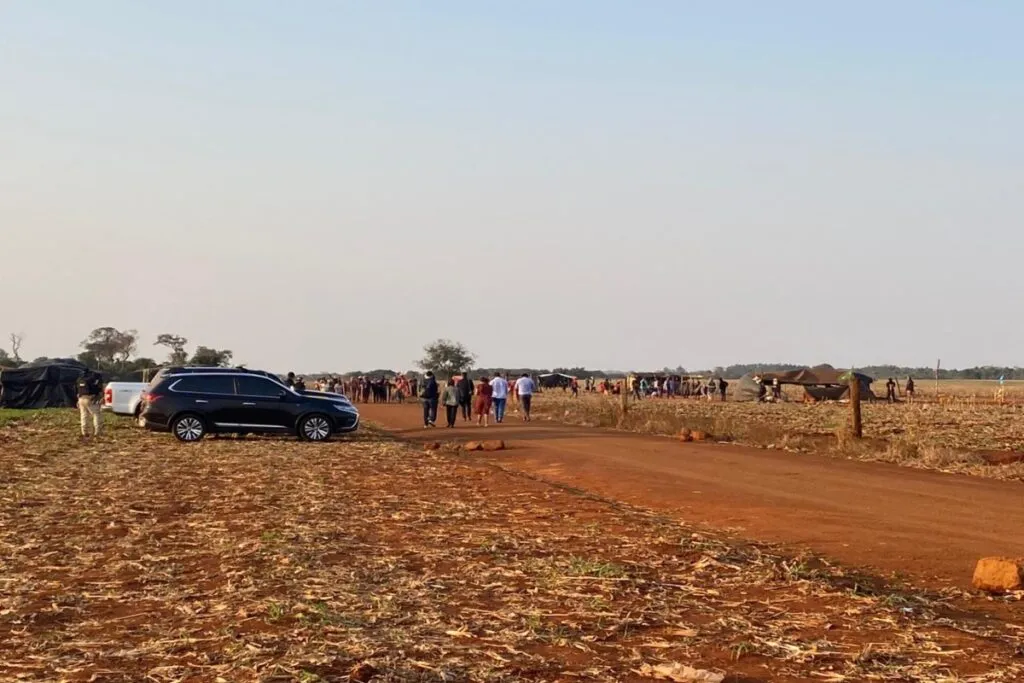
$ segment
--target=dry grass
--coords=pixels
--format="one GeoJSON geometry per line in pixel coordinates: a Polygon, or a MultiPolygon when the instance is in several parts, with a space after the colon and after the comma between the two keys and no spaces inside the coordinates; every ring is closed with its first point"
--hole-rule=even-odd
{"type": "Polygon", "coordinates": [[[730,681],[1021,680],[1024,667],[1014,659],[1017,625],[974,617],[961,595],[917,595],[867,583],[819,560],[784,558],[761,546],[740,547],[657,516],[481,465],[464,456],[419,452],[370,432],[354,441],[314,446],[279,440],[212,440],[190,448],[120,423],[101,442],[79,445],[69,412],[0,429],[0,678],[7,680],[129,681],[340,681],[361,663],[355,678],[394,681],[642,680],[686,665],[730,674],[730,681]]]}

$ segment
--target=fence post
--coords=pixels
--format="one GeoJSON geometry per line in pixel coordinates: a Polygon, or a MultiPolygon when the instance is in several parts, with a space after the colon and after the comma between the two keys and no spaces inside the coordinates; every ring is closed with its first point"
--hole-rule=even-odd
{"type": "Polygon", "coordinates": [[[862,438],[862,422],[859,379],[856,374],[851,371],[850,383],[849,387],[850,395],[850,402],[852,413],[852,433],[854,437],[858,439],[862,438]]]}

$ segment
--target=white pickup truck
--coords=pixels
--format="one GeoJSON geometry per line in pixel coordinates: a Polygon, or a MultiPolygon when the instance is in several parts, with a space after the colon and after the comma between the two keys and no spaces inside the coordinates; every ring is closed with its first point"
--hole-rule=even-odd
{"type": "Polygon", "coordinates": [[[103,408],[116,414],[130,416],[138,418],[141,407],[141,400],[143,392],[148,386],[148,382],[108,382],[104,388],[103,401],[103,408]]]}

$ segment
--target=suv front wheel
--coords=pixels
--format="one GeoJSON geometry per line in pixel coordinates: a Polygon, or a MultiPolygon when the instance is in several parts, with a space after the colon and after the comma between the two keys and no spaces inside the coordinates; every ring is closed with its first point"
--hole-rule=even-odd
{"type": "Polygon", "coordinates": [[[205,426],[201,418],[192,414],[187,414],[177,417],[173,422],[172,427],[172,431],[174,435],[179,441],[191,443],[196,442],[202,439],[206,432],[205,426]]]}
{"type": "Polygon", "coordinates": [[[298,435],[300,439],[313,442],[320,442],[328,440],[332,433],[332,428],[329,419],[323,415],[315,414],[304,417],[299,424],[298,435]]]}

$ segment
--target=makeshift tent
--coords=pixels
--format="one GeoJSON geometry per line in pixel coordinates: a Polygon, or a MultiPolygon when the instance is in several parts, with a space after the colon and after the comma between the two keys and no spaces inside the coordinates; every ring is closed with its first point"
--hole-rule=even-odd
{"type": "Polygon", "coordinates": [[[0,370],[0,408],[26,409],[70,407],[77,405],[77,381],[87,370],[86,366],[72,359],[51,359],[13,369],[0,370]]]}
{"type": "Polygon", "coordinates": [[[547,389],[556,388],[566,388],[570,386],[575,377],[561,373],[545,373],[538,376],[539,383],[540,387],[547,389]]]}
{"type": "Polygon", "coordinates": [[[874,379],[861,373],[846,371],[838,375],[838,384],[830,383],[824,385],[804,386],[805,393],[816,401],[829,400],[841,400],[849,398],[851,376],[856,376],[859,387],[859,395],[862,400],[877,400],[870,387],[874,379]]]}
{"type": "Polygon", "coordinates": [[[752,373],[748,373],[732,383],[733,395],[733,400],[738,401],[759,401],[763,397],[767,390],[764,384],[756,381],[757,375],[752,373]]]}
{"type": "MultiPolygon", "coordinates": [[[[803,387],[807,396],[815,401],[830,400],[840,400],[848,398],[851,375],[851,371],[838,370],[827,364],[815,367],[776,373],[747,374],[740,379],[734,393],[737,400],[758,400],[761,395],[761,387],[770,388],[777,380],[780,385],[797,385],[803,387]],[[754,380],[758,376],[761,381],[760,387],[754,380]]],[[[858,381],[861,399],[872,400],[877,398],[871,390],[872,378],[861,373],[852,372],[858,381]]]]}

